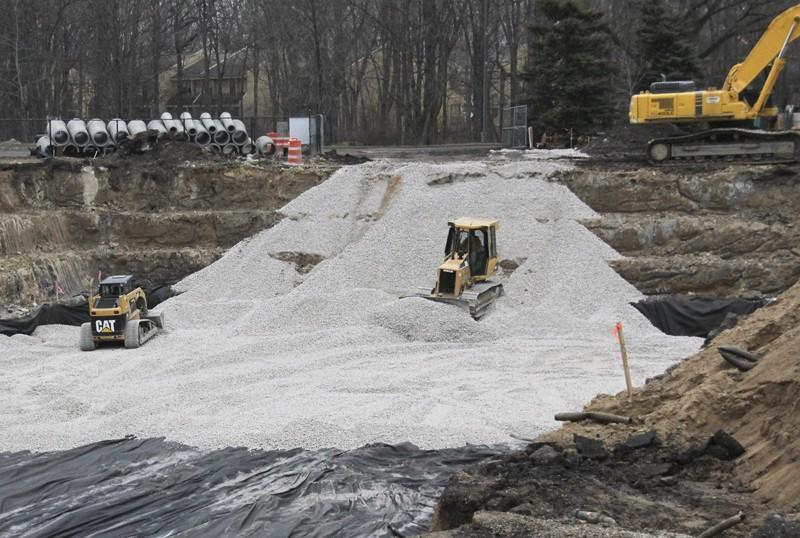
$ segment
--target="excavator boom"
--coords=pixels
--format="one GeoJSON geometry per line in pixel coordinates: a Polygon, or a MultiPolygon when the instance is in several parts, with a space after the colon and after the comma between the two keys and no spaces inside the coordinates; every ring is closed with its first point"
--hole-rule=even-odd
{"type": "Polygon", "coordinates": [[[800,37],[800,4],[786,10],[775,18],[750,52],[743,62],[734,66],[729,72],[724,84],[723,89],[732,91],[739,95],[776,59],[782,58],[788,45],[800,37]]]}

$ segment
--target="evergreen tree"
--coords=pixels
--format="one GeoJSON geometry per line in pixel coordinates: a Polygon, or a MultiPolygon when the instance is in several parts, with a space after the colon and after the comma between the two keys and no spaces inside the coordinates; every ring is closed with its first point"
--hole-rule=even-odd
{"type": "Polygon", "coordinates": [[[529,46],[528,69],[526,76],[529,110],[529,119],[537,138],[543,133],[563,133],[572,128],[574,135],[591,134],[598,128],[608,125],[614,113],[611,79],[613,69],[610,56],[611,44],[610,33],[602,20],[602,14],[588,9],[574,0],[543,0],[539,5],[538,15],[540,23],[529,28],[529,46]]]}
{"type": "Polygon", "coordinates": [[[652,82],[664,79],[673,81],[682,80],[691,80],[700,75],[698,60],[686,30],[687,26],[663,0],[643,0],[641,4],[641,25],[636,33],[640,55],[643,66],[643,75],[639,90],[646,90],[652,82]]]}

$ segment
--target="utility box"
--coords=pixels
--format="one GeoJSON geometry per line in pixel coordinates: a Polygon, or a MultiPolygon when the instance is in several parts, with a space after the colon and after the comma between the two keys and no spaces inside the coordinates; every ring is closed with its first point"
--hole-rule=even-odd
{"type": "Polygon", "coordinates": [[[310,134],[311,130],[310,123],[310,118],[306,117],[291,117],[289,120],[289,136],[292,138],[296,138],[300,140],[302,145],[310,145],[310,134]]]}
{"type": "Polygon", "coordinates": [[[293,117],[289,118],[289,136],[300,140],[305,153],[318,154],[323,152],[322,129],[322,115],[318,115],[310,117],[293,117]]]}

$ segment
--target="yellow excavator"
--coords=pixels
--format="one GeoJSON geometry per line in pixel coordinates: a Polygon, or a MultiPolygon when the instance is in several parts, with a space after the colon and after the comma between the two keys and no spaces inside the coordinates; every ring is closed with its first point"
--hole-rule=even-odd
{"type": "Polygon", "coordinates": [[[92,351],[101,343],[122,343],[127,348],[136,348],[155,336],[158,330],[164,328],[164,313],[152,314],[148,312],[146,295],[142,288],[136,285],[133,275],[119,275],[106,277],[99,283],[99,294],[88,297],[90,321],[81,325],[79,346],[82,351],[92,351]]]}
{"type": "Polygon", "coordinates": [[[676,81],[654,82],[648,91],[632,96],[629,115],[632,124],[681,123],[707,124],[710,128],[700,132],[651,140],[646,151],[650,160],[657,163],[685,159],[698,160],[719,158],[730,159],[762,159],[793,160],[800,145],[798,135],[791,131],[770,131],[762,128],[774,122],[779,110],[768,103],[779,76],[785,65],[784,58],[788,45],[800,36],[800,5],[788,9],[776,17],[743,62],[732,67],[721,89],[697,90],[693,81],[676,81]],[[763,85],[759,90],[756,83],[764,79],[763,85]]]}
{"type": "Polygon", "coordinates": [[[459,218],[448,223],[449,229],[445,250],[445,258],[438,268],[436,282],[434,288],[420,288],[419,292],[410,296],[421,297],[434,301],[453,304],[468,310],[474,319],[479,319],[485,314],[496,298],[503,294],[503,285],[490,279],[496,274],[499,259],[497,251],[497,232],[499,228],[499,221],[495,219],[459,218]]]}

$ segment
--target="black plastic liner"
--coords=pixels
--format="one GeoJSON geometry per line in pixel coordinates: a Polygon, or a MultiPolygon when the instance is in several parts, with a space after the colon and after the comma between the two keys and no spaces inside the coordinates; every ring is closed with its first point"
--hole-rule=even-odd
{"type": "MultiPolygon", "coordinates": [[[[42,304],[28,315],[18,318],[0,320],[0,334],[7,336],[18,334],[31,335],[38,326],[56,324],[78,326],[89,321],[88,305],[84,302],[79,304],[42,304]]],[[[170,286],[158,285],[144,290],[147,298],[149,308],[153,308],[168,298],[177,295],[170,286]]]]}
{"type": "Polygon", "coordinates": [[[663,298],[647,299],[631,304],[640,312],[656,327],[666,334],[676,336],[684,336],[707,337],[720,327],[732,316],[741,316],[750,314],[767,303],[763,300],[721,299],[677,296],[663,298]]]}
{"type": "Polygon", "coordinates": [[[100,442],[65,451],[36,454],[28,452],[0,453],[0,536],[23,535],[28,537],[101,535],[106,536],[170,536],[369,537],[410,536],[426,531],[436,499],[451,473],[501,453],[501,449],[479,446],[440,450],[422,450],[410,444],[392,445],[375,444],[346,452],[334,449],[270,451],[230,448],[213,451],[203,451],[161,439],[127,438],[100,442]]]}

